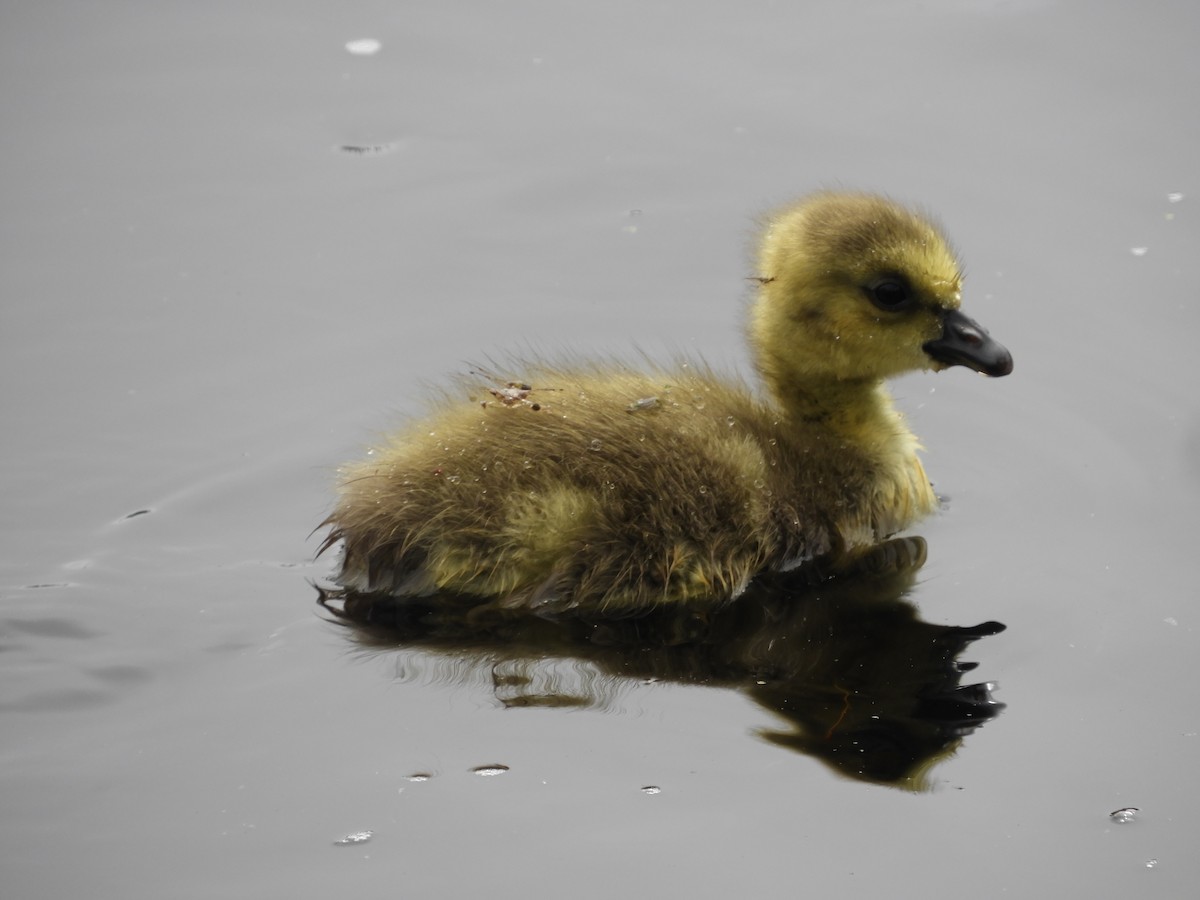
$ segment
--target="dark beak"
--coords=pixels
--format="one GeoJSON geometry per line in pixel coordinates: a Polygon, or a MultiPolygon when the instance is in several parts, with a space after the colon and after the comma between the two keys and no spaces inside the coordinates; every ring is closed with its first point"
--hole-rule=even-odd
{"type": "Polygon", "coordinates": [[[1006,348],[991,338],[981,326],[957,310],[947,310],[942,313],[943,331],[941,336],[924,344],[923,349],[933,359],[946,365],[963,365],[989,376],[998,377],[1009,374],[1013,367],[1012,356],[1006,348]]]}

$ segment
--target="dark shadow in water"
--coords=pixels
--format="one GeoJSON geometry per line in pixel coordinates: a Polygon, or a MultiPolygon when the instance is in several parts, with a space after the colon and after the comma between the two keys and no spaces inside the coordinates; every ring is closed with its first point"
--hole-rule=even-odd
{"type": "Polygon", "coordinates": [[[418,648],[454,660],[437,677],[463,681],[490,669],[492,691],[506,707],[552,706],[603,707],[639,682],[670,682],[736,689],[784,719],[787,727],[759,732],[766,740],[820,759],[839,773],[860,780],[919,790],[926,788],[929,768],[955,751],[965,737],[1004,708],[990,696],[990,683],[960,684],[962,675],[976,666],[956,659],[972,641],[1005,629],[995,621],[969,627],[936,625],[918,620],[915,607],[904,599],[925,559],[925,542],[920,537],[890,541],[848,574],[822,578],[800,572],[761,578],[731,606],[709,615],[663,610],[637,618],[604,620],[487,617],[453,600],[419,601],[321,591],[320,602],[342,622],[352,627],[359,646],[379,650],[418,648]]]}

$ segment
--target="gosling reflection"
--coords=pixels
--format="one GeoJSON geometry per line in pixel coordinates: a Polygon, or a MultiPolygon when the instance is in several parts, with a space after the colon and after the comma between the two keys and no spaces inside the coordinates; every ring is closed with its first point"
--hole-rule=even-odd
{"type": "Polygon", "coordinates": [[[378,596],[322,592],[320,603],[352,629],[359,645],[373,649],[421,648],[446,660],[436,677],[460,682],[486,676],[497,701],[508,707],[604,707],[648,680],[737,689],[783,719],[783,727],[758,732],[766,741],[818,758],[843,776],[920,791],[929,787],[929,769],[955,751],[965,737],[1004,708],[990,696],[991,684],[961,685],[961,676],[976,666],[956,659],[971,642],[1005,629],[996,621],[965,628],[921,622],[913,605],[903,599],[926,556],[923,538],[889,540],[859,562],[853,570],[821,578],[807,571],[758,580],[736,603],[707,616],[667,609],[630,619],[605,620],[481,617],[445,598],[425,603],[378,596]]]}

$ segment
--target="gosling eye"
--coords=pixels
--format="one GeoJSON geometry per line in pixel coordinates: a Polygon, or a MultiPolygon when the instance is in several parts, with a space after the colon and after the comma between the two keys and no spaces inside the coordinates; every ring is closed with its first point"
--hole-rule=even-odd
{"type": "Polygon", "coordinates": [[[864,290],[871,302],[879,309],[891,312],[905,310],[915,305],[915,295],[906,281],[893,277],[886,277],[873,282],[865,286],[864,290]]]}

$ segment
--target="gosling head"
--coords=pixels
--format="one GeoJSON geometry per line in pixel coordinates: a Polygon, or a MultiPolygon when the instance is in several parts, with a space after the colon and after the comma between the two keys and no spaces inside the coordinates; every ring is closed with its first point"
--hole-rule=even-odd
{"type": "Polygon", "coordinates": [[[759,293],[751,315],[750,331],[764,378],[779,395],[810,381],[880,381],[908,371],[963,365],[991,376],[1007,375],[1013,367],[1010,353],[960,310],[962,274],[948,240],[927,220],[884,198],[868,194],[828,192],[811,196],[771,218],[763,237],[759,257],[759,293]]]}

